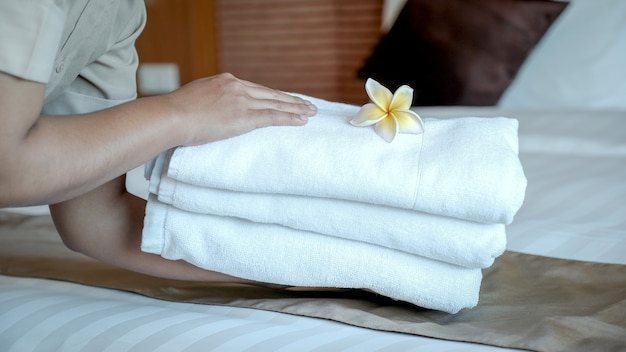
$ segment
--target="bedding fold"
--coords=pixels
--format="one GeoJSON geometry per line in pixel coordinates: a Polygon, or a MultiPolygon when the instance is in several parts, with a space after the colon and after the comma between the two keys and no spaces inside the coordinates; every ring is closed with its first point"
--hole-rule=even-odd
{"type": "Polygon", "coordinates": [[[493,264],[494,259],[502,254],[506,247],[505,225],[481,223],[388,206],[337,199],[280,194],[240,192],[197,186],[174,180],[166,175],[166,167],[170,153],[159,155],[150,177],[153,193],[157,193],[159,201],[190,212],[239,218],[254,222],[281,225],[287,227],[284,231],[302,230],[330,236],[369,243],[471,268],[485,268],[493,264]]]}
{"type": "Polygon", "coordinates": [[[242,192],[296,195],[340,199],[407,209],[479,222],[509,224],[523,202],[526,180],[518,155],[517,120],[504,117],[483,118],[469,117],[450,119],[424,119],[425,131],[422,135],[399,135],[392,144],[385,142],[369,128],[355,127],[348,122],[358,111],[360,107],[303,96],[318,106],[318,114],[301,128],[267,127],[237,137],[202,145],[176,148],[169,161],[168,176],[178,181],[200,186],[242,192]]]}
{"type": "Polygon", "coordinates": [[[142,237],[142,250],[173,260],[183,260],[205,269],[257,281],[293,286],[367,289],[382,295],[426,308],[452,313],[477,305],[483,269],[489,267],[506,249],[506,229],[524,201],[526,180],[518,155],[517,120],[504,117],[480,118],[424,119],[424,133],[420,135],[400,135],[391,143],[384,142],[372,129],[352,126],[348,122],[358,111],[359,107],[302,96],[318,106],[318,114],[302,127],[267,127],[236,137],[199,146],[175,148],[163,153],[146,165],[145,175],[149,182],[149,194],[142,237]]]}
{"type": "Polygon", "coordinates": [[[153,194],[149,196],[143,233],[142,250],[173,260],[181,259],[202,268],[248,279],[291,286],[349,288],[367,289],[391,298],[407,302],[426,308],[455,313],[465,308],[472,308],[477,304],[483,271],[458,266],[375,245],[312,233],[287,231],[285,227],[269,224],[261,224],[235,218],[193,213],[159,202],[153,194]]]}

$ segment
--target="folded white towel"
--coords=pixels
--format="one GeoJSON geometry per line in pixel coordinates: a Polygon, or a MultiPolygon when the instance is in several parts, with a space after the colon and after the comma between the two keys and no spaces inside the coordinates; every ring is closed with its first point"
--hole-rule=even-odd
{"type": "Polygon", "coordinates": [[[400,208],[337,199],[279,194],[240,192],[196,186],[174,180],[165,175],[166,170],[160,170],[167,161],[168,153],[158,156],[150,181],[154,193],[158,193],[159,201],[187,211],[215,215],[236,217],[255,222],[278,224],[292,228],[374,244],[471,268],[484,268],[493,264],[494,259],[503,253],[506,247],[505,225],[481,223],[436,215],[400,208]]]}
{"type": "Polygon", "coordinates": [[[526,181],[518,155],[517,120],[503,117],[485,118],[424,119],[425,131],[422,135],[401,134],[391,143],[387,143],[369,128],[351,126],[348,121],[357,113],[359,107],[303,96],[318,105],[318,114],[303,127],[267,127],[236,137],[199,146],[176,148],[170,161],[168,176],[176,180],[200,186],[246,192],[274,193],[342,199],[409,209],[486,223],[510,223],[523,201],[526,181]]]}
{"type": "Polygon", "coordinates": [[[464,308],[471,308],[477,304],[482,276],[481,269],[470,269],[366,243],[306,232],[296,235],[282,226],[255,223],[239,219],[187,212],[159,202],[152,194],[147,205],[141,250],[174,260],[181,259],[199,267],[257,281],[296,286],[320,287],[357,288],[369,289],[382,295],[427,308],[455,313],[464,308]]]}

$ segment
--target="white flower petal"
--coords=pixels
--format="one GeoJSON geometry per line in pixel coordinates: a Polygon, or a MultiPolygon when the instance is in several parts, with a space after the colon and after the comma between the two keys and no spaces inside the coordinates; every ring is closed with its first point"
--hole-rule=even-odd
{"type": "Polygon", "coordinates": [[[388,106],[389,111],[398,110],[405,110],[410,108],[412,103],[413,97],[413,89],[407,85],[403,85],[397,89],[393,95],[392,101],[390,103],[389,108],[388,106]]]}
{"type": "Polygon", "coordinates": [[[370,78],[368,78],[365,86],[367,94],[373,103],[377,105],[381,110],[387,111],[393,98],[393,95],[390,90],[385,87],[375,80],[370,78]]]}
{"type": "Polygon", "coordinates": [[[357,126],[369,126],[374,124],[382,120],[388,115],[386,111],[381,110],[376,104],[372,103],[368,103],[361,107],[361,108],[355,117],[350,120],[350,124],[357,126]]]}
{"type": "Polygon", "coordinates": [[[398,122],[399,129],[399,133],[420,134],[424,132],[424,127],[423,122],[418,114],[411,110],[396,110],[391,113],[398,122]]]}
{"type": "Polygon", "coordinates": [[[398,133],[399,128],[397,120],[390,114],[388,117],[378,122],[375,126],[375,130],[377,134],[383,138],[386,142],[392,142],[398,133]]]}

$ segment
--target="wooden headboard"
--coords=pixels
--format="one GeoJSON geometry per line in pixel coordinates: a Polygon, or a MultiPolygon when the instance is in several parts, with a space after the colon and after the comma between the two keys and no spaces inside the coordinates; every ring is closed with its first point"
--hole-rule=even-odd
{"type": "Polygon", "coordinates": [[[137,43],[141,63],[177,63],[180,74],[180,85],[195,79],[221,72],[230,72],[241,78],[282,90],[306,94],[330,100],[358,104],[367,102],[363,81],[357,77],[357,72],[380,39],[383,0],[146,0],[148,15],[148,23],[137,43]]]}
{"type": "Polygon", "coordinates": [[[242,78],[282,90],[297,92],[331,100],[359,104],[367,102],[363,80],[357,78],[357,72],[380,38],[381,32],[382,0],[215,0],[215,6],[218,66],[220,70],[230,72],[242,78]]]}

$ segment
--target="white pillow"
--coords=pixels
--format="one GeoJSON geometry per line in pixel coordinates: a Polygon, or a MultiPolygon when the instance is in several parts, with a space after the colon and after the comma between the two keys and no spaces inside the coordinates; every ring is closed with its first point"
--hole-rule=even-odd
{"type": "Polygon", "coordinates": [[[514,80],[498,102],[498,106],[505,108],[602,108],[626,110],[626,0],[571,0],[569,5],[547,32],[521,68],[514,80]]]}

